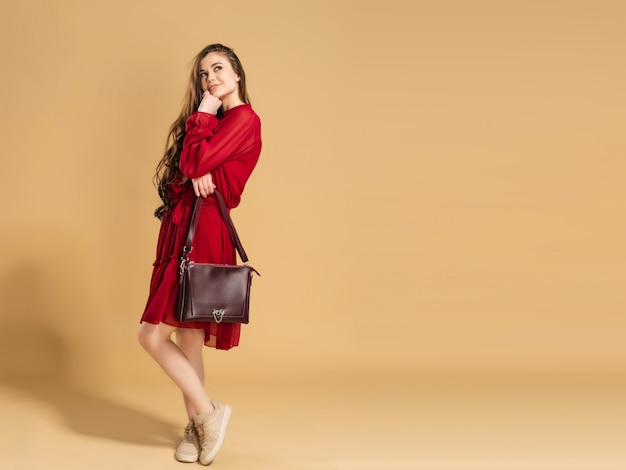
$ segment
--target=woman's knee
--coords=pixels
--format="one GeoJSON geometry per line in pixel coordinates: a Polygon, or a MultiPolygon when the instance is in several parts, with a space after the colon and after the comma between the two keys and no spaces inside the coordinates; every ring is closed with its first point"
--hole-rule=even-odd
{"type": "Polygon", "coordinates": [[[144,349],[149,350],[150,346],[150,339],[151,335],[147,328],[145,323],[142,323],[138,331],[138,335],[137,335],[139,343],[144,349]]]}
{"type": "Polygon", "coordinates": [[[140,327],[138,333],[138,340],[141,345],[148,353],[152,354],[157,351],[160,345],[166,340],[167,340],[171,332],[162,331],[163,329],[160,324],[152,324],[143,322],[140,327]]]}

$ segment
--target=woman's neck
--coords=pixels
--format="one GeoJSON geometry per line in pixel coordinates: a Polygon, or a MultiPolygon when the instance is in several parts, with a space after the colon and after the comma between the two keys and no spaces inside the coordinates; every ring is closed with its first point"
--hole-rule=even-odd
{"type": "Polygon", "coordinates": [[[238,106],[244,104],[242,100],[237,96],[233,96],[231,95],[230,99],[227,100],[222,102],[222,105],[223,111],[228,111],[228,110],[238,106]]]}

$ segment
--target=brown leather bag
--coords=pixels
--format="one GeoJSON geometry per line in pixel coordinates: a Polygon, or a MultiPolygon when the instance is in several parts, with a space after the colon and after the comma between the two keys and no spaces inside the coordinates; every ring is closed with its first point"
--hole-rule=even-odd
{"type": "Polygon", "coordinates": [[[249,308],[251,281],[253,272],[260,275],[254,268],[248,265],[248,258],[242,246],[222,195],[216,189],[215,194],[221,215],[225,222],[231,239],[244,265],[230,265],[203,263],[197,263],[189,260],[189,255],[193,249],[192,244],[203,201],[202,197],[197,198],[191,220],[186,242],[182,253],[179,274],[179,292],[177,304],[178,319],[182,322],[193,321],[225,323],[242,323],[247,324],[249,320],[249,308]]]}

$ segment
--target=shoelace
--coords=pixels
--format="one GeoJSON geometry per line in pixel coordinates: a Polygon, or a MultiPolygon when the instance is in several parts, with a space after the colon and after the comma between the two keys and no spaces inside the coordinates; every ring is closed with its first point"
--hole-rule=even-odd
{"type": "Polygon", "coordinates": [[[196,437],[194,431],[196,431],[194,426],[192,425],[194,424],[188,424],[184,431],[183,440],[190,443],[195,443],[197,438],[196,437]]]}
{"type": "Polygon", "coordinates": [[[199,426],[201,427],[197,428],[198,437],[201,443],[203,442],[205,434],[205,431],[204,426],[199,426]]]}

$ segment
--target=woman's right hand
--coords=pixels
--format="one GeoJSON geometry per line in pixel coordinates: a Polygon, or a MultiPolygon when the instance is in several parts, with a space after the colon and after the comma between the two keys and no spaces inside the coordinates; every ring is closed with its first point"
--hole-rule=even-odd
{"type": "Polygon", "coordinates": [[[212,176],[210,172],[198,178],[192,178],[192,183],[196,196],[202,196],[203,198],[207,197],[215,191],[216,187],[212,180],[212,176]]]}
{"type": "Polygon", "coordinates": [[[215,97],[208,92],[210,91],[204,91],[201,102],[198,108],[198,112],[202,112],[210,114],[216,115],[218,111],[222,104],[221,100],[219,98],[215,97]]]}

